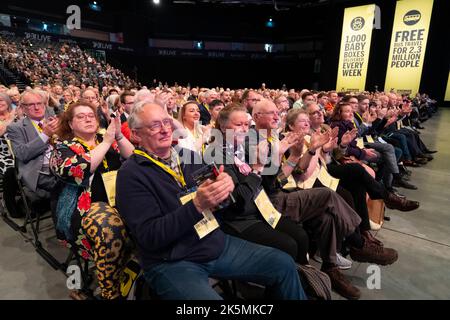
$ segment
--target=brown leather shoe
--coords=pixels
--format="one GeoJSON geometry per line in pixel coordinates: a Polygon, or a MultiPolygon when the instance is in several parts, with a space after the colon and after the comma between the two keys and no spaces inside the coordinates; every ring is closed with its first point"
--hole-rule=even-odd
{"type": "Polygon", "coordinates": [[[332,289],[342,296],[350,300],[357,300],[360,298],[361,294],[360,290],[351,284],[350,282],[341,272],[337,266],[328,269],[324,269],[320,270],[328,275],[331,281],[332,289]]]}
{"type": "Polygon", "coordinates": [[[389,209],[393,209],[402,211],[406,212],[407,211],[411,211],[417,209],[420,205],[420,203],[416,201],[408,200],[409,199],[399,197],[393,193],[389,192],[387,197],[384,200],[385,204],[389,209]]]}
{"type": "Polygon", "coordinates": [[[396,250],[390,248],[386,248],[375,243],[370,241],[365,240],[364,246],[360,249],[353,247],[350,248],[350,256],[354,261],[363,262],[374,263],[380,265],[389,265],[395,262],[398,258],[398,254],[396,250]]]}
{"type": "Polygon", "coordinates": [[[365,231],[362,231],[361,234],[362,238],[363,237],[365,241],[368,241],[373,243],[379,246],[383,246],[384,244],[379,240],[375,238],[369,230],[365,231]]]}

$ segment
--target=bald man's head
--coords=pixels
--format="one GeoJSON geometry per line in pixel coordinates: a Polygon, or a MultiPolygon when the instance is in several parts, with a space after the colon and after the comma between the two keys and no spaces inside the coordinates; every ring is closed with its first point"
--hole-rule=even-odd
{"type": "Polygon", "coordinates": [[[252,115],[257,129],[274,129],[278,128],[279,120],[279,111],[275,104],[271,101],[267,99],[261,99],[254,107],[252,111],[252,115]]]}

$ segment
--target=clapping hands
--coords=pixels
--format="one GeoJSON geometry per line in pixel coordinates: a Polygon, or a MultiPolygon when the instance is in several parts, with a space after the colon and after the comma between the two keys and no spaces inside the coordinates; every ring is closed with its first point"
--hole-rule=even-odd
{"type": "Polygon", "coordinates": [[[377,116],[375,115],[370,114],[369,111],[365,111],[367,112],[363,113],[362,118],[364,123],[371,123],[377,119],[377,116]]]}
{"type": "Polygon", "coordinates": [[[44,121],[42,129],[43,133],[49,137],[52,137],[56,132],[59,126],[59,119],[56,117],[50,117],[44,121]]]}
{"type": "Polygon", "coordinates": [[[330,139],[332,132],[331,130],[325,131],[327,132],[321,133],[320,127],[316,130],[312,132],[310,143],[309,150],[313,152],[326,144],[330,141],[330,139]]]}
{"type": "Polygon", "coordinates": [[[323,147],[322,147],[325,152],[328,152],[336,148],[337,147],[338,139],[339,128],[337,127],[336,127],[328,131],[330,131],[330,138],[329,142],[323,145],[323,147]]]}
{"type": "Polygon", "coordinates": [[[303,146],[303,141],[304,135],[303,133],[289,132],[285,135],[285,137],[280,142],[279,150],[279,154],[280,156],[284,155],[287,150],[291,150],[295,152],[298,151],[299,146],[303,146]]]}
{"type": "Polygon", "coordinates": [[[345,132],[341,139],[341,145],[346,147],[347,146],[355,139],[358,133],[358,130],[355,128],[349,131],[345,132]]]}

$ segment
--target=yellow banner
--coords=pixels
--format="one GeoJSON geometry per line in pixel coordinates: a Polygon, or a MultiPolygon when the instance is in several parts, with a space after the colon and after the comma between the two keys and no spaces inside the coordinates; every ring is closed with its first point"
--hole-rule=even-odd
{"type": "Polygon", "coordinates": [[[385,91],[388,92],[392,90],[402,94],[408,94],[414,96],[419,90],[420,83],[428,36],[429,28],[433,5],[433,0],[405,0],[401,1],[397,1],[388,62],[385,86],[385,91]]]}
{"type": "Polygon", "coordinates": [[[338,72],[336,88],[337,91],[364,91],[365,87],[371,40],[375,10],[375,4],[346,8],[344,14],[338,72]]]}
{"type": "Polygon", "coordinates": [[[447,83],[446,91],[444,101],[450,101],[450,73],[449,71],[449,75],[447,83]]]}

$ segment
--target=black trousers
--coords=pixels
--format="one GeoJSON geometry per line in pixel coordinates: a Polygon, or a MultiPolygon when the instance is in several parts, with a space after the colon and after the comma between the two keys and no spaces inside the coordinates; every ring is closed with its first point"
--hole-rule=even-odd
{"type": "Polygon", "coordinates": [[[418,133],[406,128],[402,128],[400,131],[403,133],[406,132],[412,136],[413,136],[417,145],[418,149],[420,152],[420,154],[427,153],[425,152],[429,149],[427,147],[421,139],[418,133]]]}
{"type": "Polygon", "coordinates": [[[240,233],[225,224],[221,226],[222,230],[226,233],[243,239],[252,242],[271,247],[276,248],[289,254],[294,260],[300,264],[308,264],[307,257],[309,246],[309,239],[307,234],[303,227],[287,217],[282,216],[279,221],[275,229],[274,229],[265,221],[260,221],[240,233]]]}
{"type": "Polygon", "coordinates": [[[340,185],[351,193],[353,198],[355,210],[361,218],[360,230],[365,231],[370,230],[370,224],[368,215],[368,211],[366,199],[366,192],[372,200],[381,199],[385,199],[387,195],[387,191],[382,183],[377,181],[360,165],[356,163],[351,163],[349,164],[344,164],[340,165],[334,164],[329,164],[327,167],[330,174],[340,180],[340,185]]]}
{"type": "Polygon", "coordinates": [[[422,148],[424,145],[423,143],[418,136],[418,134],[408,129],[404,128],[403,128],[399,130],[400,133],[405,135],[407,139],[408,147],[410,151],[413,158],[417,157],[419,155],[424,153],[424,149],[423,151],[422,148]]]}
{"type": "Polygon", "coordinates": [[[11,217],[16,218],[23,217],[25,214],[23,210],[23,205],[19,206],[16,200],[16,195],[18,194],[19,188],[16,178],[15,170],[12,166],[5,171],[3,178],[3,199],[5,203],[6,208],[11,217]]]}

